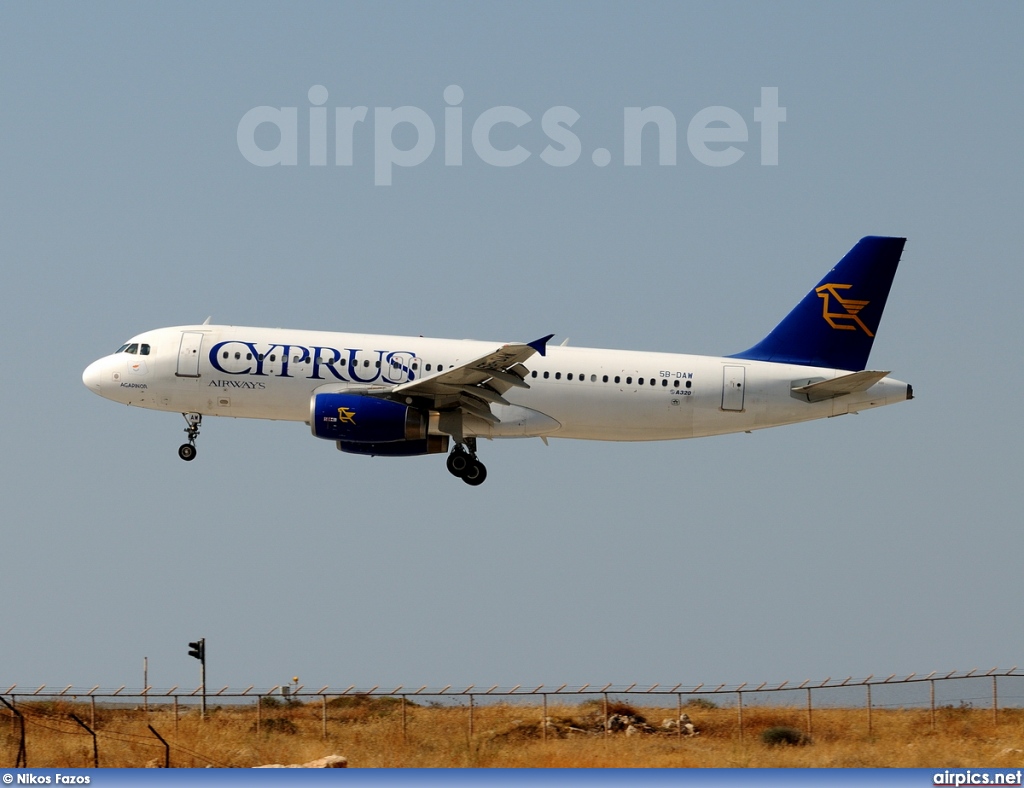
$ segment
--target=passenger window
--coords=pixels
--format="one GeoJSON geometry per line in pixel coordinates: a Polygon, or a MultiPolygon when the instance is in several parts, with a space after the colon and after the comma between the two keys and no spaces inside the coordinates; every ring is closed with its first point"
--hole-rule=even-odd
{"type": "Polygon", "coordinates": [[[251,353],[247,353],[246,356],[247,360],[252,360],[252,355],[251,353]]]}
{"type": "Polygon", "coordinates": [[[538,377],[538,372],[535,370],[534,369],[531,373],[531,377],[536,378],[538,377]]]}
{"type": "Polygon", "coordinates": [[[431,370],[431,364],[429,363],[428,362],[425,366],[425,370],[426,372],[430,372],[431,370]]]}
{"type": "Polygon", "coordinates": [[[222,358],[225,359],[225,360],[229,358],[229,353],[226,351],[225,350],[222,354],[222,358]]]}
{"type": "Polygon", "coordinates": [[[241,356],[240,352],[235,352],[234,357],[237,361],[238,360],[242,357],[241,356]]]}
{"type": "Polygon", "coordinates": [[[690,389],[692,385],[692,381],[688,380],[687,380],[685,385],[687,389],[690,389]]]}
{"type": "Polygon", "coordinates": [[[615,384],[619,384],[620,382],[620,376],[615,376],[614,381],[615,384]]]}
{"type": "Polygon", "coordinates": [[[271,362],[275,362],[276,360],[276,354],[271,354],[270,356],[270,360],[271,362]]]}
{"type": "MultiPolygon", "coordinates": [[[[591,376],[591,382],[596,382],[597,378],[597,376],[593,374],[591,376]]],[[[607,382],[607,376],[605,376],[604,381],[607,382]]]]}
{"type": "Polygon", "coordinates": [[[639,378],[638,381],[638,385],[642,386],[645,382],[645,379],[643,378],[639,378]]]}
{"type": "Polygon", "coordinates": [[[668,379],[662,379],[662,383],[663,387],[667,386],[668,384],[668,379]]]}
{"type": "Polygon", "coordinates": [[[568,373],[567,376],[567,380],[573,380],[573,373],[568,373]]]}
{"type": "Polygon", "coordinates": [[[555,375],[555,379],[557,380],[561,379],[561,374],[560,372],[556,372],[555,375]]]}
{"type": "Polygon", "coordinates": [[[544,379],[548,379],[550,374],[550,372],[548,371],[544,371],[543,376],[544,379]]]}
{"type": "Polygon", "coordinates": [[[627,386],[632,384],[632,377],[630,376],[629,375],[626,379],[627,386]]]}

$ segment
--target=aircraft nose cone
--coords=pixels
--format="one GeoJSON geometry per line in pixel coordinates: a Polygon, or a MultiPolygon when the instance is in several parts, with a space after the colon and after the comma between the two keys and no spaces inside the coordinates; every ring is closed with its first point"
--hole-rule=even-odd
{"type": "Polygon", "coordinates": [[[93,362],[83,371],[82,376],[83,384],[92,391],[99,393],[101,389],[102,365],[98,362],[93,362]]]}

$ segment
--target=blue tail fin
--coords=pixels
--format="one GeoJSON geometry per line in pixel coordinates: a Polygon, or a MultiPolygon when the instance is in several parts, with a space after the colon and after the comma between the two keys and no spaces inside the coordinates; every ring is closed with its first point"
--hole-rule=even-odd
{"type": "Polygon", "coordinates": [[[906,239],[902,238],[869,236],[861,239],[844,257],[763,340],[753,347],[730,357],[741,359],[769,361],[856,371],[864,370],[906,239]]]}

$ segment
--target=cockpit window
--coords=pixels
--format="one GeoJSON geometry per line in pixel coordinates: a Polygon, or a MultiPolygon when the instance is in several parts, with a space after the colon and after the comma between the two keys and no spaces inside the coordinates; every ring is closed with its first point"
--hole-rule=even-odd
{"type": "Polygon", "coordinates": [[[115,354],[125,352],[128,347],[128,343],[126,343],[119,347],[115,352],[115,354]]]}
{"type": "Polygon", "coordinates": [[[151,349],[149,344],[140,344],[140,355],[149,355],[151,349]]]}
{"type": "Polygon", "coordinates": [[[148,344],[130,343],[126,343],[119,348],[115,353],[126,353],[136,355],[149,355],[152,347],[148,344]]]}

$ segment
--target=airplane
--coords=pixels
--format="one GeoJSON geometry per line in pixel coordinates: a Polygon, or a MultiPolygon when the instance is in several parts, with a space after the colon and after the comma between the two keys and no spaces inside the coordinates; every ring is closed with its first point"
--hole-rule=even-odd
{"type": "Polygon", "coordinates": [[[206,323],[156,329],[139,334],[83,370],[84,386],[103,397],[132,406],[183,413],[187,440],[177,451],[182,460],[193,461],[203,415],[304,422],[316,438],[334,441],[341,452],[390,457],[447,454],[447,471],[472,487],[483,483],[488,472],[478,457],[478,438],[568,438],[613,441],[671,440],[743,432],[846,414],[913,399],[912,386],[865,367],[906,238],[870,236],[861,239],[765,338],[745,351],[722,357],[550,345],[551,333],[525,344],[233,326],[206,323]]]}

